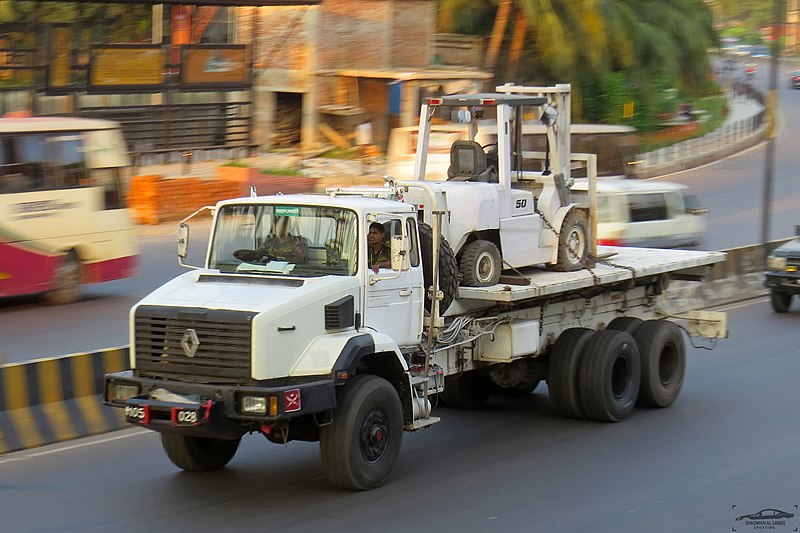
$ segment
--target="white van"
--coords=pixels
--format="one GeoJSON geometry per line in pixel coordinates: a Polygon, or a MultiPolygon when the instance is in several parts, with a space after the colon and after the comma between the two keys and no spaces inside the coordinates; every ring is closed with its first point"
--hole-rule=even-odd
{"type": "MultiPolygon", "coordinates": [[[[605,177],[597,180],[597,232],[598,244],[605,245],[662,248],[683,248],[701,246],[707,227],[706,213],[708,209],[701,207],[696,197],[689,193],[689,188],[683,184],[660,181],[643,181],[621,177],[605,177]]],[[[572,189],[572,201],[588,205],[587,179],[576,179],[572,189]]]]}

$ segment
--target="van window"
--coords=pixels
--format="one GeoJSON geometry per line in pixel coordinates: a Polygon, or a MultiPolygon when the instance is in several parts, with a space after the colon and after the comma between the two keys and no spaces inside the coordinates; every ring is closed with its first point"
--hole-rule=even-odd
{"type": "Polygon", "coordinates": [[[628,196],[630,219],[631,222],[641,222],[659,220],[663,220],[668,218],[667,202],[663,193],[657,193],[655,194],[632,194],[628,196]]]}

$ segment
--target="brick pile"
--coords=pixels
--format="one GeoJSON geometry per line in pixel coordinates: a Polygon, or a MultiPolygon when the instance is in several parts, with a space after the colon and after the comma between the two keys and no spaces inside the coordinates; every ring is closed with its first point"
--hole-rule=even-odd
{"type": "Polygon", "coordinates": [[[128,204],[133,218],[138,224],[153,225],[169,221],[179,220],[206,205],[212,205],[220,200],[240,196],[240,182],[225,180],[212,180],[189,177],[168,179],[158,175],[145,175],[132,177],[128,195],[128,204]]]}

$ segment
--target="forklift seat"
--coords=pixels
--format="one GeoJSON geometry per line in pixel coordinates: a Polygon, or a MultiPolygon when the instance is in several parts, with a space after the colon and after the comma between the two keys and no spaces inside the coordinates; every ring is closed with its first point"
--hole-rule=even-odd
{"type": "Polygon", "coordinates": [[[481,173],[487,169],[487,162],[486,155],[480,145],[476,141],[461,140],[457,140],[451,145],[450,158],[450,165],[448,169],[448,180],[461,181],[466,181],[477,178],[481,173]]]}

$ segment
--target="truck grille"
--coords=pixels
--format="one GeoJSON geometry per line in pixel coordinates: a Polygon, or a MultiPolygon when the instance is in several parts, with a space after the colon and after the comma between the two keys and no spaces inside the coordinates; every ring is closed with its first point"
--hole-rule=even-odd
{"type": "Polygon", "coordinates": [[[194,308],[181,308],[150,306],[140,306],[136,311],[134,324],[135,334],[135,357],[137,373],[144,377],[174,379],[198,383],[247,383],[251,378],[251,342],[252,320],[256,313],[249,312],[227,311],[194,308]]]}

